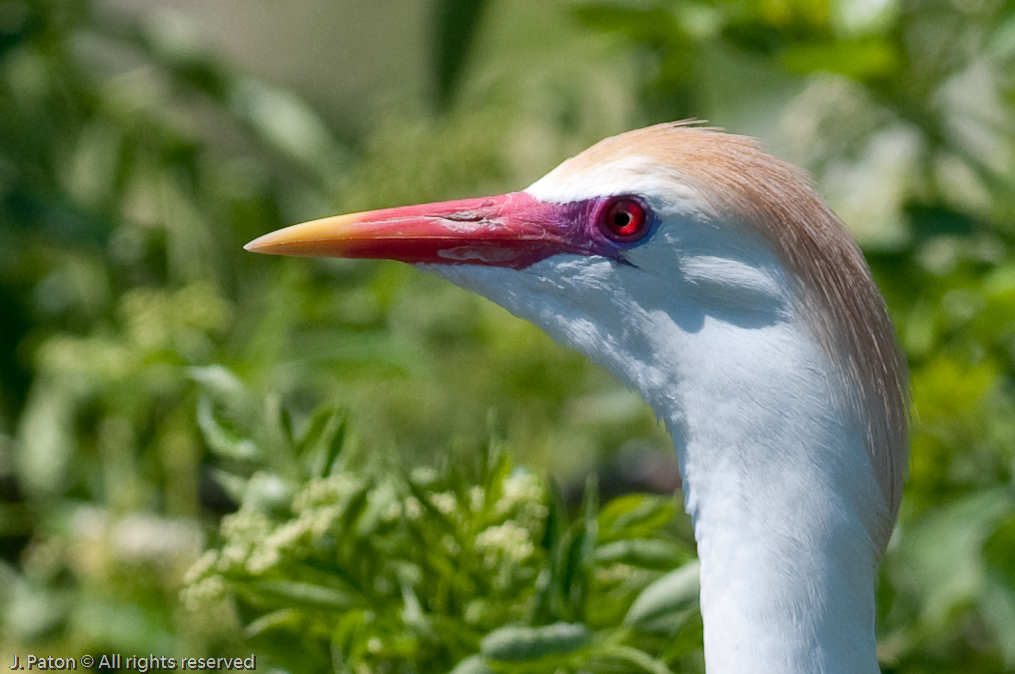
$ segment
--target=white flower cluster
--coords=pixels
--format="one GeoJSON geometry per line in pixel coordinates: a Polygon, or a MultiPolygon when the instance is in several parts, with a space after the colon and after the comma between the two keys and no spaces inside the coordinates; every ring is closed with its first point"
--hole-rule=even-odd
{"type": "Polygon", "coordinates": [[[535,546],[532,539],[532,531],[524,527],[515,520],[508,520],[501,524],[489,527],[478,534],[475,540],[475,549],[482,557],[483,565],[493,573],[493,586],[500,591],[507,590],[518,577],[527,575],[524,565],[531,560],[535,552],[535,546]]]}
{"type": "Polygon", "coordinates": [[[458,506],[458,500],[452,492],[442,492],[440,493],[434,493],[430,495],[430,500],[433,504],[441,513],[450,518],[454,519],[457,514],[458,506]]]}
{"type": "Polygon", "coordinates": [[[223,595],[225,587],[223,576],[233,574],[256,576],[265,573],[287,558],[305,556],[345,513],[352,498],[365,487],[364,483],[345,474],[337,474],[326,478],[311,480],[294,498],[292,508],[297,517],[279,524],[261,510],[246,504],[235,513],[222,518],[221,532],[225,542],[219,551],[207,551],[187,573],[188,586],[183,593],[184,602],[191,606],[216,600],[223,595]]]}
{"type": "Polygon", "coordinates": [[[500,525],[490,527],[481,532],[476,538],[476,550],[484,556],[484,564],[492,568],[503,558],[519,564],[523,563],[529,559],[534,552],[534,546],[531,539],[531,532],[514,520],[509,520],[500,525]]]}
{"type": "Polygon", "coordinates": [[[224,598],[226,587],[223,577],[214,571],[220,554],[214,550],[208,550],[193,564],[184,577],[185,585],[180,595],[183,604],[188,610],[197,611],[224,598]]]}
{"type": "MultiPolygon", "coordinates": [[[[426,509],[417,496],[406,495],[395,480],[372,485],[369,480],[346,472],[308,481],[291,500],[291,517],[280,522],[277,509],[259,507],[257,499],[246,499],[239,511],[223,519],[221,531],[224,542],[219,550],[206,553],[189,571],[184,598],[189,606],[224,598],[231,579],[239,581],[271,572],[284,573],[281,565],[307,558],[329,538],[372,537],[399,530],[391,527],[401,520],[410,526],[428,526],[424,520],[435,509],[454,524],[454,530],[437,538],[437,545],[453,557],[466,553],[477,555],[481,564],[490,572],[494,588],[504,592],[535,573],[537,548],[548,511],[544,486],[536,473],[517,469],[504,479],[494,503],[481,485],[471,487],[463,500],[456,491],[428,491],[426,509]],[[351,531],[338,531],[354,502],[359,504],[356,520],[344,523],[351,531]]],[[[472,607],[473,618],[484,614],[480,605],[472,607]]],[[[436,477],[429,482],[436,487],[436,477]]]]}
{"type": "Polygon", "coordinates": [[[226,572],[245,567],[252,573],[265,569],[265,561],[272,556],[264,547],[264,541],[272,531],[273,522],[263,512],[247,507],[243,507],[237,512],[222,519],[221,531],[226,542],[221,550],[215,567],[218,572],[226,572]]]}
{"type": "Polygon", "coordinates": [[[532,528],[544,521],[548,513],[548,509],[545,503],[545,490],[541,481],[535,473],[525,470],[514,470],[503,483],[503,494],[496,504],[495,508],[498,515],[507,515],[512,514],[527,527],[532,528]]]}

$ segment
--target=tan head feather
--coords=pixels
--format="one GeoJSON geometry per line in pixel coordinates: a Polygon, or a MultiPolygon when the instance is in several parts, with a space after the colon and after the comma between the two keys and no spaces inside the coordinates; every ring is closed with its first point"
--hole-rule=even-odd
{"type": "Polygon", "coordinates": [[[709,205],[719,212],[728,213],[757,229],[800,282],[809,316],[817,336],[833,362],[839,364],[853,398],[867,424],[866,445],[890,516],[883,531],[874,532],[876,542],[883,548],[887,543],[898,509],[907,468],[908,430],[908,375],[905,361],[897,346],[887,310],[863,256],[844,226],[811,186],[807,176],[792,165],[763,153],[753,139],[680,123],[651,126],[604,140],[564,163],[558,170],[584,172],[622,156],[643,156],[659,162],[715,203],[709,205]]]}

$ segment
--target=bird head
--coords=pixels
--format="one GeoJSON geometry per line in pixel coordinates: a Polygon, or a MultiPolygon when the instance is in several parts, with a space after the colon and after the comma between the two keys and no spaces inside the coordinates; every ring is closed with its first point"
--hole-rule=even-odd
{"type": "MultiPolygon", "coordinates": [[[[681,347],[679,335],[699,333],[707,325],[721,325],[744,334],[778,324],[797,323],[813,337],[843,382],[844,395],[864,427],[865,442],[888,512],[888,528],[874,536],[884,543],[897,509],[905,467],[906,417],[905,372],[881,298],[861,254],[844,228],[795,168],[760,151],[752,139],[679,123],[658,125],[608,138],[568,160],[523,191],[496,196],[394,208],[325,218],[279,230],[248,243],[247,250],[270,254],[392,259],[411,263],[479,293],[540,326],[554,338],[581,351],[639,390],[659,414],[669,393],[661,383],[688,366],[673,354],[681,347]]],[[[715,344],[716,349],[738,348],[749,339],[715,344]]],[[[709,354],[719,378],[723,354],[709,354]]]]}
{"type": "MultiPolygon", "coordinates": [[[[682,320],[690,328],[707,314],[743,324],[761,324],[786,318],[799,294],[793,275],[785,273],[776,241],[765,241],[767,233],[752,225],[751,161],[760,156],[749,139],[680,124],[651,127],[609,138],[564,163],[525,190],[501,195],[385,209],[324,218],[267,234],[246,245],[249,251],[286,255],[393,259],[413,264],[480,293],[548,331],[555,338],[578,348],[632,384],[630,366],[608,362],[592,347],[623,339],[611,326],[634,325],[652,309],[680,302],[682,320]],[[742,185],[723,185],[723,175],[742,176],[742,185]]],[[[789,175],[788,165],[772,164],[789,175]]]]}

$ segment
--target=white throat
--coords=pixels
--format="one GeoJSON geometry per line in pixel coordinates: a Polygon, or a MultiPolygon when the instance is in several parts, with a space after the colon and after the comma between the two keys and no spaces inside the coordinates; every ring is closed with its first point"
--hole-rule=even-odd
{"type": "Polygon", "coordinates": [[[702,571],[701,609],[705,625],[705,651],[709,674],[760,672],[878,672],[874,633],[876,549],[868,529],[881,498],[867,457],[859,424],[837,412],[835,382],[819,344],[800,339],[801,331],[791,322],[754,330],[748,350],[738,327],[709,321],[684,341],[684,355],[699,365],[685,370],[675,388],[678,393],[672,409],[656,411],[668,420],[677,447],[685,488],[685,506],[693,519],[702,571]]]}
{"type": "MultiPolygon", "coordinates": [[[[799,313],[780,274],[765,258],[741,263],[704,257],[696,264],[733,264],[737,286],[724,301],[722,288],[688,286],[679,293],[661,283],[659,293],[624,298],[624,288],[644,288],[653,284],[624,282],[623,275],[642,273],[600,258],[557,256],[520,272],[491,267],[435,266],[427,269],[491,299],[543,328],[556,340],[578,349],[641,393],[672,433],[684,482],[686,508],[693,519],[701,566],[701,609],[705,627],[705,658],[709,674],[878,672],[874,634],[876,549],[870,531],[884,506],[864,443],[863,425],[847,405],[843,382],[799,313]],[[592,306],[598,289],[611,299],[592,306]],[[744,307],[744,297],[762,307],[756,311],[744,307]]],[[[690,263],[684,277],[695,275],[690,263]]],[[[719,275],[730,279],[731,268],[719,275]]]]}

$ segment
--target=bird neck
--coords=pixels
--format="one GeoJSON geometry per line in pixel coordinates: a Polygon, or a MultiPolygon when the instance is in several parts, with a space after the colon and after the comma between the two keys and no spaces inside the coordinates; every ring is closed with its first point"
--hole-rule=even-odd
{"type": "Polygon", "coordinates": [[[786,282],[764,257],[733,266],[715,257],[681,261],[681,280],[648,278],[636,266],[624,267],[602,260],[574,257],[537,263],[521,276],[495,268],[435,265],[429,270],[486,296],[545,329],[553,338],[582,352],[636,390],[666,422],[678,453],[688,513],[692,516],[701,564],[701,611],[704,623],[705,655],[708,674],[875,674],[878,670],[874,629],[874,579],[878,550],[871,532],[881,531],[889,514],[866,449],[866,426],[852,401],[858,399],[815,335],[786,282]]]}
{"type": "Polygon", "coordinates": [[[642,391],[668,424],[676,445],[684,484],[686,508],[693,520],[701,566],[701,597],[706,663],[709,674],[777,672],[877,673],[874,587],[877,552],[871,536],[881,498],[863,442],[862,426],[849,411],[824,351],[805,329],[791,322],[751,329],[749,338],[735,325],[707,320],[697,331],[671,339],[672,357],[688,366],[678,367],[672,382],[661,378],[642,391]]]}

